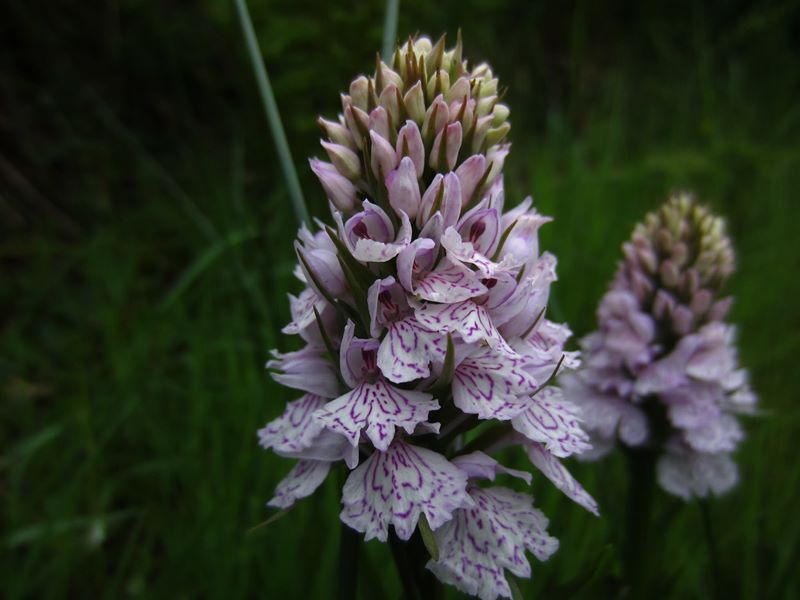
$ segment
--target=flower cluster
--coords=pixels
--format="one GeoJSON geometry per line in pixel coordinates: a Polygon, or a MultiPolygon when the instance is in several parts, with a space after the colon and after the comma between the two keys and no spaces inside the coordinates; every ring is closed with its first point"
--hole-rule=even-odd
{"type": "Polygon", "coordinates": [[[675,196],[635,228],[631,241],[623,245],[624,258],[611,285],[598,308],[599,330],[581,340],[584,363],[580,370],[560,378],[566,396],[581,407],[584,420],[592,438],[593,449],[585,457],[600,456],[612,448],[616,440],[629,447],[645,446],[662,452],[657,466],[659,483],[667,491],[685,499],[723,493],[733,487],[738,479],[737,468],[730,455],[744,436],[736,415],[753,411],[757,400],[747,384],[747,373],[738,367],[734,328],[724,322],[732,299],[719,297],[722,287],[734,269],[733,252],[722,221],[685,194],[675,196]]]}
{"type": "Polygon", "coordinates": [[[580,427],[577,410],[549,383],[558,368],[576,368],[577,354],[562,351],[571,331],[545,317],[550,284],[555,280],[555,256],[538,251],[538,229],[549,220],[534,210],[530,199],[505,212],[501,170],[507,152],[508,108],[499,102],[496,79],[486,64],[470,69],[462,57],[460,42],[453,50],[422,37],[396,49],[391,68],[379,61],[373,77],[358,77],[343,98],[339,121],[320,120],[329,162],[311,159],[311,165],[330,201],[333,226],[318,222],[318,232],[302,227],[296,245],[298,278],[306,287],[290,299],[292,320],[282,331],[302,337],[306,345],[299,351],[275,354],[267,365],[276,381],[306,393],[259,432],[260,445],[299,462],[278,486],[270,505],[285,508],[316,490],[337,461],[351,468],[342,492],[341,521],[371,539],[387,540],[390,524],[399,539],[408,540],[418,527],[430,528],[439,552],[427,565],[439,578],[483,599],[511,596],[504,572],[530,577],[526,550],[542,561],[557,549],[557,541],[546,533],[547,519],[533,505],[531,496],[503,487],[481,487],[476,483],[505,473],[530,481],[530,474],[504,468],[487,454],[500,447],[523,447],[534,466],[574,501],[596,514],[596,504],[558,460],[589,448],[587,435],[580,427]]]}

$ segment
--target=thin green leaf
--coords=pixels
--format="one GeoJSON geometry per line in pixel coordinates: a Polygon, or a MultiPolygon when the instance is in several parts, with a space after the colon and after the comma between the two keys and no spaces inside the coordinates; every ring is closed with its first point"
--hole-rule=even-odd
{"type": "Polygon", "coordinates": [[[214,243],[200,254],[183,272],[161,303],[160,308],[164,310],[170,307],[189,287],[192,283],[229,249],[236,246],[259,237],[259,233],[253,229],[235,231],[214,243]]]}
{"type": "Polygon", "coordinates": [[[258,86],[259,92],[276,148],[283,173],[297,218],[301,225],[310,221],[300,184],[283,127],[278,108],[270,83],[247,6],[245,0],[235,0],[237,11],[258,86]]]}
{"type": "Polygon", "coordinates": [[[452,335],[448,332],[447,337],[447,345],[446,354],[441,375],[437,379],[435,383],[428,389],[431,391],[436,391],[448,388],[452,380],[454,369],[454,344],[452,339],[452,335]]]}
{"type": "Polygon", "coordinates": [[[360,317],[353,307],[346,303],[333,297],[327,289],[321,284],[301,252],[296,251],[299,260],[305,268],[305,271],[309,276],[326,301],[336,308],[346,319],[350,319],[356,323],[360,322],[360,317]]]}
{"type": "Polygon", "coordinates": [[[374,282],[374,276],[368,267],[353,257],[349,249],[340,238],[332,227],[326,226],[326,232],[337,250],[338,255],[345,260],[353,274],[356,275],[363,286],[368,287],[374,282]]]}
{"type": "Polygon", "coordinates": [[[246,530],[246,534],[251,534],[270,525],[283,517],[290,511],[292,507],[291,507],[280,510],[269,517],[269,518],[262,522],[246,530]]]}
{"type": "Polygon", "coordinates": [[[431,557],[435,562],[439,560],[439,551],[435,536],[424,513],[422,513],[419,518],[418,525],[418,529],[422,538],[423,542],[431,557]]]}
{"type": "Polygon", "coordinates": [[[509,586],[512,600],[524,600],[524,597],[520,588],[519,583],[515,576],[509,571],[505,571],[505,576],[509,586]]]}
{"type": "Polygon", "coordinates": [[[497,262],[500,256],[500,254],[508,237],[513,229],[519,220],[515,220],[507,227],[501,236],[499,243],[495,252],[491,260],[497,262]]]}
{"type": "Polygon", "coordinates": [[[535,396],[538,392],[548,386],[556,377],[565,358],[565,354],[563,353],[553,371],[550,375],[545,382],[536,389],[531,396],[535,396]]]}

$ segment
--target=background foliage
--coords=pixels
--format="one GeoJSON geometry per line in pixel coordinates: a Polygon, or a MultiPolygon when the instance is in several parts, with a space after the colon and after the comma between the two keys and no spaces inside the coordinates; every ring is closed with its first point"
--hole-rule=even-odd
{"type": "MultiPolygon", "coordinates": [[[[299,290],[291,275],[293,219],[232,6],[227,0],[60,2],[5,1],[0,30],[0,266],[0,395],[0,577],[5,597],[236,597],[329,598],[335,588],[338,546],[338,484],[334,479],[281,520],[250,534],[246,530],[270,516],[263,503],[291,464],[257,448],[254,431],[295,395],[272,383],[262,368],[269,349],[291,347],[277,332],[288,319],[286,292],[299,290]]],[[[750,367],[764,413],[747,423],[750,435],[739,454],[743,484],[710,507],[715,551],[711,552],[699,507],[658,494],[647,585],[662,596],[747,598],[800,596],[796,564],[800,550],[797,378],[800,246],[797,235],[800,176],[800,11],[796,2],[729,2],[713,8],[694,2],[451,0],[401,3],[400,35],[464,31],[467,57],[489,61],[509,88],[514,148],[507,164],[507,188],[513,201],[533,192],[539,209],[557,219],[544,230],[542,244],[561,260],[552,313],[583,335],[592,327],[595,307],[633,224],[675,188],[691,188],[728,218],[740,269],[731,284],[744,364],[750,367]]],[[[250,6],[312,214],[324,215],[324,199],[303,158],[320,152],[314,118],[338,112],[338,94],[356,73],[370,68],[381,37],[382,1],[252,0],[250,6]]],[[[625,516],[623,462],[616,458],[597,466],[569,465],[600,502],[604,517],[597,521],[540,480],[533,488],[562,547],[549,563],[535,564],[529,597],[608,597],[620,594],[617,552],[625,516]]],[[[362,558],[359,586],[363,598],[399,597],[399,584],[387,547],[371,542],[362,558]]]]}

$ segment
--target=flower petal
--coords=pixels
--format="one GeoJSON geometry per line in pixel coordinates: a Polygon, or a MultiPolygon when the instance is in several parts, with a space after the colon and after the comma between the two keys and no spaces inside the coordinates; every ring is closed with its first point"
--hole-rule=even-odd
{"type": "Polygon", "coordinates": [[[500,487],[490,488],[471,488],[469,493],[475,504],[473,508],[457,510],[453,519],[434,532],[440,554],[438,563],[430,560],[426,566],[442,581],[455,586],[462,591],[485,600],[493,600],[499,596],[510,597],[511,593],[504,572],[504,568],[521,577],[531,577],[531,567],[525,555],[526,549],[540,560],[547,560],[558,548],[558,541],[546,533],[548,521],[541,511],[533,507],[531,496],[500,487]]]}
{"type": "Polygon", "coordinates": [[[531,406],[530,394],[536,390],[537,381],[524,370],[522,358],[499,354],[488,348],[484,348],[464,359],[455,370],[452,384],[454,404],[465,413],[476,414],[481,419],[511,420],[531,406]]]}
{"type": "Polygon", "coordinates": [[[309,496],[322,484],[330,469],[331,463],[326,461],[306,460],[300,460],[284,479],[276,486],[275,495],[267,504],[277,508],[289,508],[298,500],[309,496]]]}
{"type": "Polygon", "coordinates": [[[444,335],[429,331],[421,327],[413,315],[406,318],[388,325],[388,332],[382,341],[378,353],[378,367],[386,378],[395,383],[403,383],[430,376],[430,362],[435,361],[442,362],[446,354],[446,339],[444,335]]]}
{"type": "Polygon", "coordinates": [[[419,279],[416,284],[414,291],[419,298],[433,302],[459,302],[486,293],[488,289],[480,281],[474,272],[462,265],[445,258],[436,269],[419,279]]]}
{"type": "Polygon", "coordinates": [[[472,501],[466,491],[467,475],[439,454],[426,449],[413,446],[398,440],[391,444],[385,452],[375,452],[349,475],[343,490],[341,520],[350,527],[364,533],[366,541],[375,538],[386,542],[390,523],[394,526],[396,534],[403,540],[408,540],[415,530],[420,513],[425,515],[432,529],[436,530],[452,518],[454,510],[471,505],[472,501]]]}
{"type": "Polygon", "coordinates": [[[389,384],[381,378],[373,383],[363,382],[354,389],[327,404],[314,414],[314,418],[329,430],[344,435],[354,447],[358,445],[362,428],[377,449],[384,451],[389,447],[394,436],[396,426],[401,427],[411,434],[418,423],[427,420],[429,411],[439,409],[439,403],[433,399],[431,394],[410,390],[403,390],[389,384]]]}
{"type": "Polygon", "coordinates": [[[588,434],[581,428],[578,407],[571,403],[563,400],[561,389],[549,386],[536,393],[529,408],[512,420],[512,427],[530,440],[544,444],[547,450],[557,457],[564,457],[581,453],[590,448],[588,434]]]}
{"type": "Polygon", "coordinates": [[[695,452],[676,445],[668,450],[659,460],[657,467],[657,476],[659,483],[667,492],[680,497],[687,501],[695,497],[704,498],[712,494],[719,496],[733,488],[738,481],[738,469],[730,454],[725,453],[713,454],[695,452]]]}
{"type": "Polygon", "coordinates": [[[539,443],[533,442],[525,445],[526,451],[531,461],[549,480],[567,496],[590,512],[599,517],[598,507],[596,502],[572,476],[556,457],[548,451],[539,443]]]}
{"type": "Polygon", "coordinates": [[[480,451],[476,451],[469,454],[457,456],[451,461],[463,471],[468,474],[470,478],[480,478],[494,481],[497,474],[507,474],[520,478],[530,485],[532,478],[531,474],[528,472],[507,468],[503,466],[494,459],[480,451]]]}
{"type": "Polygon", "coordinates": [[[272,351],[274,359],[267,362],[266,368],[276,370],[270,374],[275,381],[289,387],[321,396],[325,398],[332,398],[337,396],[339,387],[331,362],[325,357],[322,349],[310,345],[298,351],[285,353],[281,353],[276,350],[272,351]]]}
{"type": "Polygon", "coordinates": [[[285,457],[332,462],[343,460],[353,469],[358,463],[358,451],[343,436],[326,430],[312,418],[314,412],[326,405],[325,399],[314,395],[306,395],[301,398],[288,404],[283,414],[258,431],[259,443],[265,449],[271,448],[277,454],[285,457]]]}
{"type": "Polygon", "coordinates": [[[485,308],[469,300],[451,304],[421,303],[415,310],[416,317],[422,326],[432,331],[443,333],[455,332],[460,334],[464,341],[471,344],[484,340],[492,349],[514,357],[516,353],[499,333],[485,308]]]}

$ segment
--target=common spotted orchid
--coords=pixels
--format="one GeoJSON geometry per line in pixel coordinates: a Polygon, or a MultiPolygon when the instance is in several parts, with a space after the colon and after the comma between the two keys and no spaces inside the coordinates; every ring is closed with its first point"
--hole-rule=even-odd
{"type": "Polygon", "coordinates": [[[510,596],[506,573],[528,578],[532,573],[525,552],[544,561],[559,547],[531,496],[505,487],[481,487],[476,481],[510,474],[530,483],[530,474],[504,468],[486,454],[500,447],[519,447],[527,453],[532,465],[574,501],[596,514],[597,505],[559,460],[589,449],[578,408],[549,384],[558,368],[576,368],[578,355],[562,351],[570,329],[546,318],[548,290],[555,277],[555,256],[539,252],[538,229],[548,221],[528,201],[506,211],[501,167],[508,152],[508,108],[499,102],[496,79],[486,64],[469,69],[459,42],[453,50],[422,37],[397,48],[389,66],[379,61],[373,77],[357,77],[342,98],[342,112],[336,121],[319,120],[327,139],[321,143],[330,162],[312,159],[310,164],[331,204],[332,223],[318,222],[317,232],[302,228],[295,246],[299,262],[295,273],[305,288],[290,300],[292,320],[282,331],[299,336],[306,345],[296,352],[276,353],[268,365],[277,382],[306,393],[258,433],[262,446],[299,462],[279,485],[271,506],[286,507],[315,491],[336,462],[350,469],[343,489],[341,520],[367,538],[409,540],[418,528],[435,549],[427,566],[439,579],[485,599],[510,596]]]}
{"type": "Polygon", "coordinates": [[[756,398],[748,384],[747,372],[738,366],[734,327],[724,321],[732,300],[720,297],[721,288],[733,271],[733,252],[722,221],[687,195],[676,195],[635,228],[631,241],[623,245],[624,259],[598,309],[598,330],[582,339],[584,364],[581,369],[559,378],[566,397],[581,408],[594,447],[584,458],[603,456],[618,442],[629,448],[643,448],[658,454],[657,479],[664,490],[685,499],[721,494],[735,485],[739,474],[731,455],[744,436],[737,416],[755,411],[756,398]]]}

